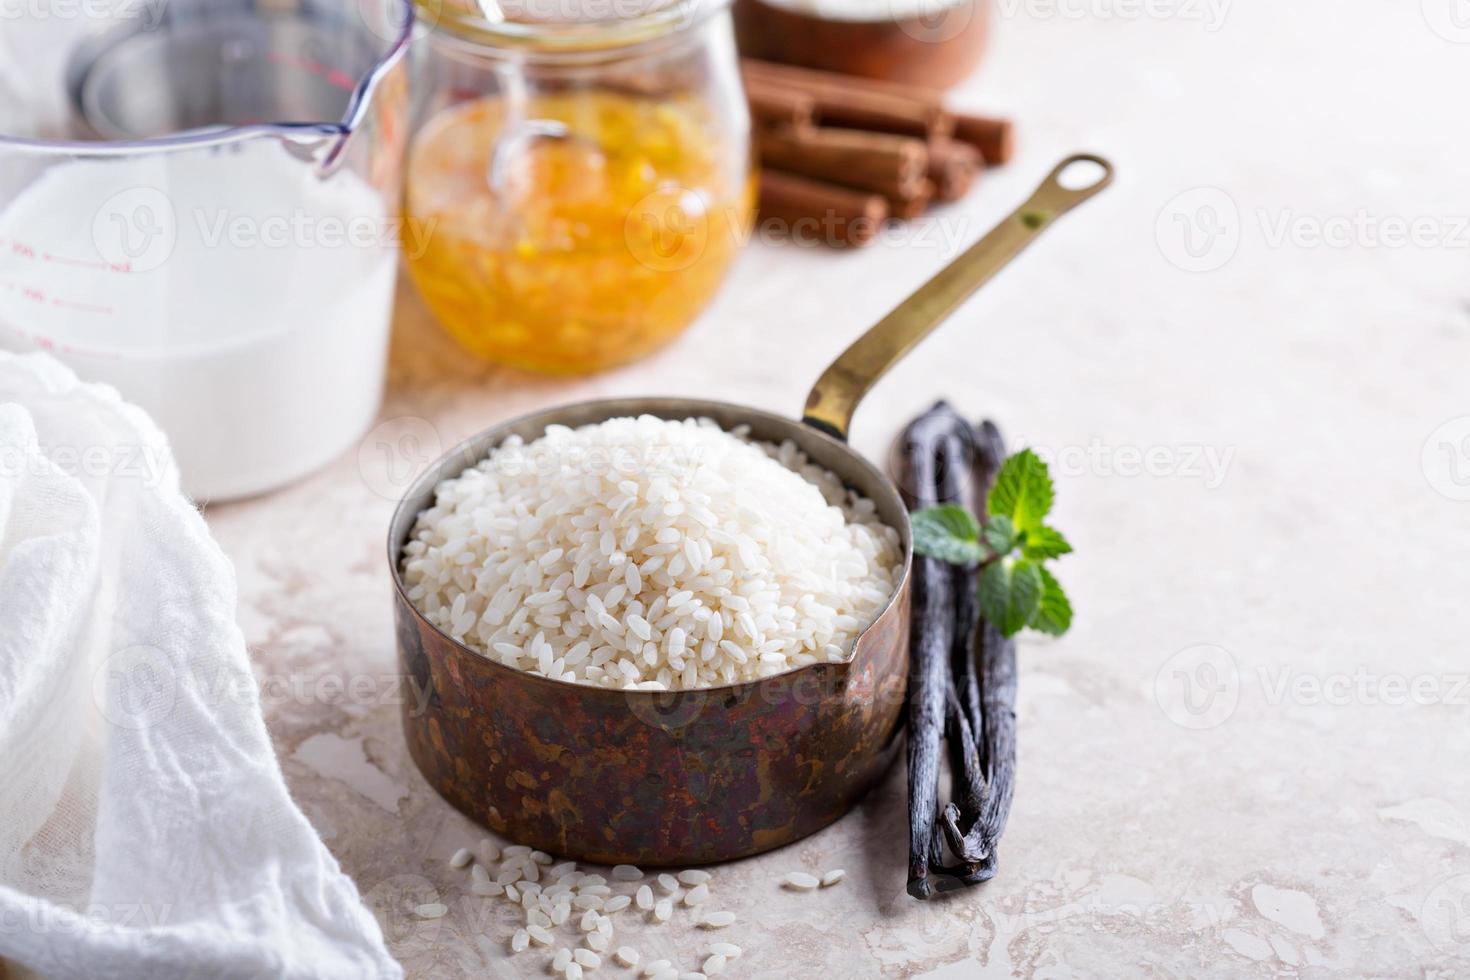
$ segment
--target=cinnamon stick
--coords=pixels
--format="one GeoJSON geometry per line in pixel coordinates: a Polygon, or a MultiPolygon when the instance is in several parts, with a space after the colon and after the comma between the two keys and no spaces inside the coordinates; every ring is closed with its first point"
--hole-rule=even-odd
{"type": "Polygon", "coordinates": [[[940,93],[927,89],[748,59],[742,59],[742,70],[748,85],[768,85],[781,87],[811,96],[815,102],[816,120],[819,125],[875,130],[931,140],[948,136],[954,127],[953,117],[945,110],[940,93]]]}
{"type": "Polygon", "coordinates": [[[977,148],[988,166],[999,166],[1009,162],[1014,153],[1014,127],[1011,120],[973,115],[959,115],[954,118],[953,138],[977,148]]]}
{"type": "Polygon", "coordinates": [[[763,230],[768,222],[776,222],[784,226],[783,233],[802,240],[814,238],[826,244],[838,246],[859,246],[867,244],[874,238],[889,214],[888,202],[881,196],[777,171],[763,170],[759,184],[759,220],[763,230]]]}
{"type": "Polygon", "coordinates": [[[757,79],[747,79],[746,91],[753,122],[759,127],[787,126],[799,128],[812,126],[815,118],[815,101],[810,95],[757,79]]]}
{"type": "Polygon", "coordinates": [[[783,171],[878,193],[891,199],[908,200],[924,191],[929,164],[927,144],[920,140],[896,135],[849,129],[780,127],[761,132],[757,137],[762,164],[783,171]]]}
{"type": "Polygon", "coordinates": [[[983,158],[979,150],[970,144],[951,139],[932,142],[929,147],[929,178],[935,185],[937,198],[941,201],[953,201],[964,197],[973,187],[984,164],[983,158]]]}
{"type": "Polygon", "coordinates": [[[936,194],[935,184],[926,178],[919,182],[919,189],[909,197],[889,198],[890,213],[892,217],[902,220],[912,220],[920,217],[927,212],[936,194]]]}

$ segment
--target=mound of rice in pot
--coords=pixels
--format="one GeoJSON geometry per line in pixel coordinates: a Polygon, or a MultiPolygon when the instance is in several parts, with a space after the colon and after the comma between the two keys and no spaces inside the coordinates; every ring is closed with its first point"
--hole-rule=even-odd
{"type": "Polygon", "coordinates": [[[691,689],[752,680],[821,661],[844,661],[854,640],[889,601],[902,570],[900,535],[879,520],[872,502],[846,489],[832,473],[813,463],[792,443],[762,444],[703,419],[673,421],[644,415],[575,428],[553,426],[530,444],[513,436],[477,465],[437,486],[435,504],[419,516],[401,561],[408,598],[433,624],[460,642],[508,666],[560,680],[623,689],[691,689]]]}

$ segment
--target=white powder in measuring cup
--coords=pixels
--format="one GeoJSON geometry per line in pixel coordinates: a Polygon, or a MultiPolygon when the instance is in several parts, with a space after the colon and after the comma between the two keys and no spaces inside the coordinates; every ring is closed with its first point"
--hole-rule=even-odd
{"type": "Polygon", "coordinates": [[[241,497],[278,487],[317,469],[355,442],[372,422],[380,401],[397,268],[396,245],[384,199],[360,178],[345,169],[323,181],[312,163],[296,158],[277,140],[261,139],[228,146],[130,158],[97,158],[63,163],[44,171],[0,210],[0,342],[12,349],[49,349],[86,379],[108,383],[149,412],[168,435],[188,493],[201,500],[241,497]]]}

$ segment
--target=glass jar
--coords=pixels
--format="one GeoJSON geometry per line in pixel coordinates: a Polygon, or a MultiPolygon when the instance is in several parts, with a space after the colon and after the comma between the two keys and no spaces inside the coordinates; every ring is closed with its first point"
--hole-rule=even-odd
{"type": "Polygon", "coordinates": [[[668,6],[667,0],[521,0],[527,9],[506,9],[503,21],[455,6],[420,10],[432,27],[419,56],[416,118],[405,192],[405,254],[410,274],[434,315],[465,348],[495,361],[545,373],[582,375],[645,356],[681,333],[709,303],[723,281],[748,230],[754,196],[749,122],[726,0],[697,0],[668,6]],[[546,4],[562,7],[547,17],[546,4]]]}

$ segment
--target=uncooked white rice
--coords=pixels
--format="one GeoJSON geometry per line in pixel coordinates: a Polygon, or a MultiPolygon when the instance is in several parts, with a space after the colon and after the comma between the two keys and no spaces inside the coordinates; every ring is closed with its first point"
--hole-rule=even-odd
{"type": "Polygon", "coordinates": [[[614,419],[576,429],[554,425],[529,445],[513,436],[477,465],[437,486],[435,504],[420,515],[403,555],[402,572],[410,601],[443,632],[507,666],[571,682],[626,689],[667,690],[706,687],[752,680],[822,661],[845,661],[852,643],[890,599],[903,566],[899,535],[879,520],[872,502],[844,488],[834,474],[811,462],[791,441],[778,446],[750,441],[742,428],[728,434],[709,419],[672,421],[645,416],[614,419]]]}

